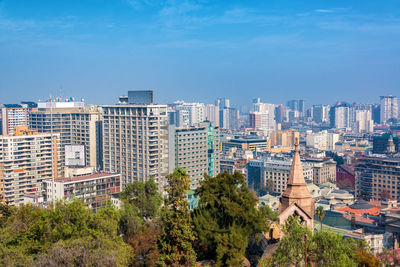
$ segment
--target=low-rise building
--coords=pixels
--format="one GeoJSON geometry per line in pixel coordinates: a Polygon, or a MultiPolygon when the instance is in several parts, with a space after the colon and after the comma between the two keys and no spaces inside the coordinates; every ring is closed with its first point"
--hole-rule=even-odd
{"type": "Polygon", "coordinates": [[[303,162],[307,163],[308,165],[312,166],[313,170],[313,183],[318,185],[323,183],[330,182],[335,183],[336,181],[336,162],[329,158],[303,158],[303,162]]]}
{"type": "Polygon", "coordinates": [[[44,194],[44,200],[48,202],[60,200],[71,201],[74,199],[80,199],[90,208],[95,212],[107,202],[113,195],[113,194],[121,192],[122,185],[121,176],[120,174],[115,174],[102,172],[100,173],[95,173],[87,175],[70,177],[60,178],[54,179],[54,188],[53,185],[51,180],[47,180],[43,182],[44,194]],[[54,194],[52,189],[53,187],[54,189],[54,194]]]}
{"type": "Polygon", "coordinates": [[[345,233],[343,236],[345,238],[350,238],[362,240],[365,240],[369,246],[371,252],[375,255],[380,253],[383,252],[384,247],[383,243],[384,235],[382,234],[377,234],[364,232],[363,229],[357,229],[357,230],[345,233]]]}

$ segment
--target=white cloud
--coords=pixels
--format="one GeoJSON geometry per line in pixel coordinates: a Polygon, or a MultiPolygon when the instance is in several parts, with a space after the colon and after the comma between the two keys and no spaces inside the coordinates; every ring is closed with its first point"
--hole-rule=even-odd
{"type": "Polygon", "coordinates": [[[317,9],[315,10],[314,11],[314,12],[319,13],[332,13],[335,11],[332,9],[317,9]]]}

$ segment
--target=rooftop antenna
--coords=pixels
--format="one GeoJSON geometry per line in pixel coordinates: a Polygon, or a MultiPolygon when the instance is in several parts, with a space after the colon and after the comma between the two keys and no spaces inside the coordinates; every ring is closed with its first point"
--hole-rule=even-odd
{"type": "Polygon", "coordinates": [[[62,96],[63,98],[62,93],[62,85],[60,85],[59,91],[59,95],[61,102],[62,100],[62,96]]]}
{"type": "Polygon", "coordinates": [[[50,123],[51,141],[51,155],[52,159],[51,170],[52,183],[51,187],[52,197],[52,207],[54,210],[55,194],[54,189],[55,191],[54,184],[54,164],[58,162],[54,162],[54,148],[53,127],[53,123],[52,125],[53,119],[53,105],[52,94],[50,93],[50,123]]]}

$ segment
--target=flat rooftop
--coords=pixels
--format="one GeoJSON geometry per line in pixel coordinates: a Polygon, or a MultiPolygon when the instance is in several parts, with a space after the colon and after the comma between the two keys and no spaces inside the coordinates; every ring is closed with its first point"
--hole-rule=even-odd
{"type": "Polygon", "coordinates": [[[99,172],[101,173],[95,173],[87,175],[78,176],[70,177],[57,178],[56,177],[55,182],[65,182],[63,183],[70,182],[74,182],[81,181],[90,180],[98,178],[106,177],[111,176],[120,176],[120,174],[116,174],[104,172],[99,172]]]}

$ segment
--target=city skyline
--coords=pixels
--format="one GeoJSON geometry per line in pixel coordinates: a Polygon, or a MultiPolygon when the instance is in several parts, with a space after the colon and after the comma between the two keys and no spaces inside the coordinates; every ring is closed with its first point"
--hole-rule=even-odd
{"type": "Polygon", "coordinates": [[[243,3],[235,1],[213,3],[205,1],[143,1],[125,0],[109,2],[105,1],[71,1],[60,3],[49,1],[35,2],[2,0],[0,4],[0,70],[3,74],[0,83],[2,103],[14,103],[22,97],[35,101],[39,98],[45,98],[50,93],[56,96],[62,87],[63,95],[82,97],[90,104],[112,104],[115,96],[130,90],[143,89],[154,89],[157,93],[156,103],[169,103],[179,99],[212,103],[218,97],[226,96],[230,98],[233,106],[239,106],[258,96],[267,103],[285,103],[290,99],[304,99],[310,104],[332,104],[337,101],[377,102],[380,95],[395,95],[400,90],[398,84],[400,45],[400,6],[398,1],[386,1],[384,5],[374,1],[365,1],[361,4],[355,1],[310,1],[306,4],[283,2],[267,2],[254,1],[243,3]]]}

